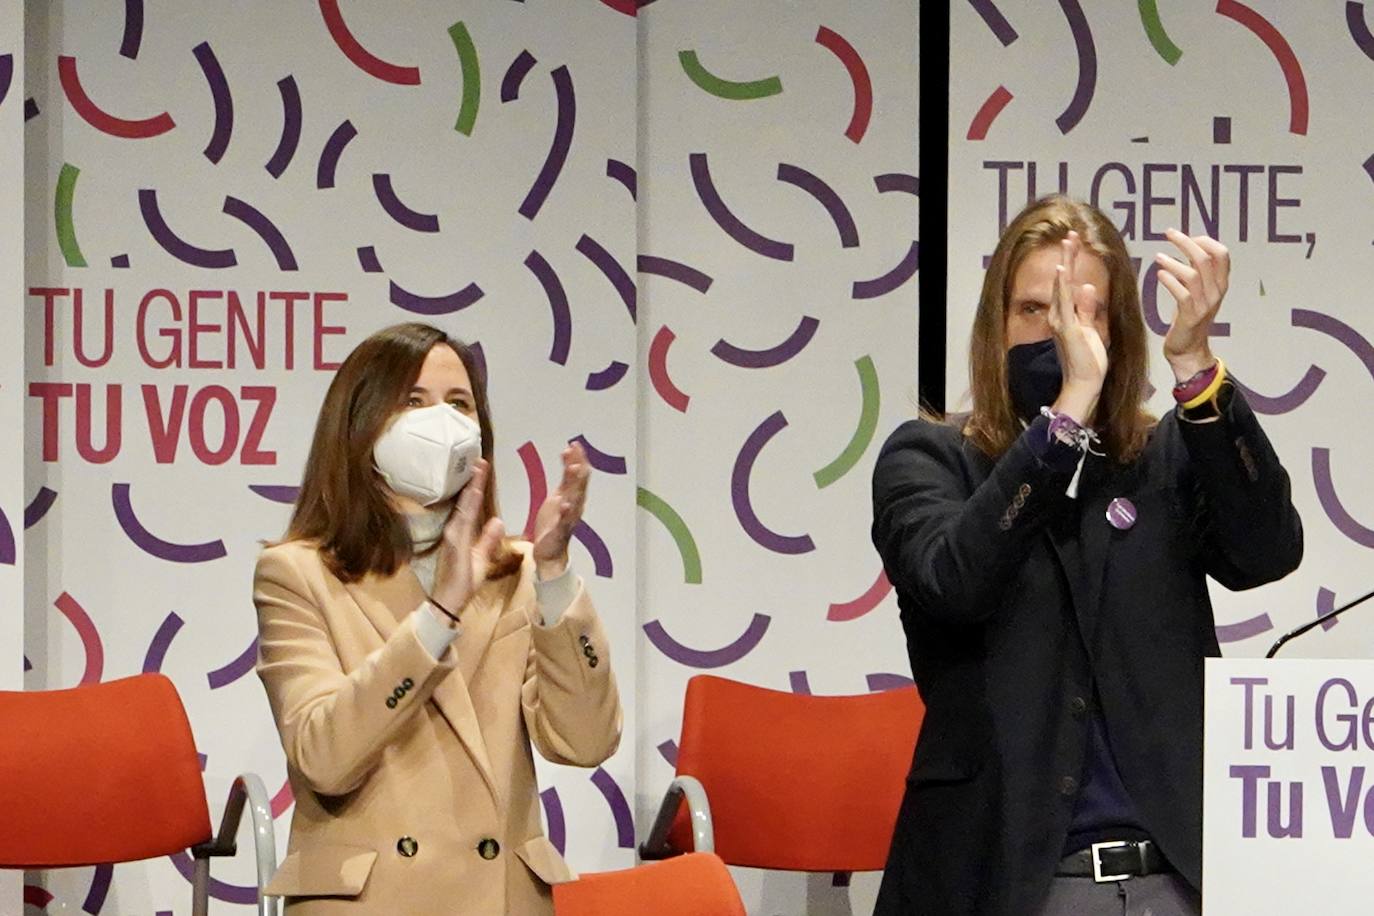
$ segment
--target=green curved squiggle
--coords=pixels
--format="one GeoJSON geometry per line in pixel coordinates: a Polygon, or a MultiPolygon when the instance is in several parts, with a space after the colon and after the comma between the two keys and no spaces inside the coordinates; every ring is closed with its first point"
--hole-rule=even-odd
{"type": "Polygon", "coordinates": [[[55,218],[58,244],[68,267],[86,267],[87,263],[78,245],[73,220],[73,201],[76,183],[80,173],[78,168],[65,162],[60,172],[56,188],[55,203],[55,218]]]}
{"type": "Polygon", "coordinates": [[[1151,44],[1159,55],[1171,66],[1177,63],[1183,52],[1171,40],[1165,31],[1157,7],[1157,0],[1138,0],[1140,18],[1151,44]]]}
{"type": "Polygon", "coordinates": [[[862,404],[860,418],[850,441],[838,457],[813,475],[817,487],[822,489],[834,483],[851,470],[857,463],[873,440],[877,429],[880,400],[879,386],[876,370],[870,356],[863,356],[855,364],[859,375],[862,393],[862,404]]]}
{"type": "Polygon", "coordinates": [[[461,108],[454,129],[458,132],[470,137],[474,127],[480,103],[480,66],[475,46],[464,22],[460,21],[450,27],[448,32],[457,52],[459,58],[463,83],[461,108]]]}
{"type": "Polygon", "coordinates": [[[731,100],[747,100],[763,98],[779,94],[784,90],[779,77],[773,76],[753,81],[739,82],[724,80],[707,71],[699,61],[695,50],[684,50],[679,52],[679,59],[684,72],[698,87],[715,96],[731,100]]]}
{"type": "Polygon", "coordinates": [[[644,488],[639,486],[636,499],[637,505],[645,509],[663,524],[673,538],[681,556],[684,569],[684,581],[689,584],[702,584],[702,572],[700,554],[695,540],[683,519],[662,499],[644,488]]]}

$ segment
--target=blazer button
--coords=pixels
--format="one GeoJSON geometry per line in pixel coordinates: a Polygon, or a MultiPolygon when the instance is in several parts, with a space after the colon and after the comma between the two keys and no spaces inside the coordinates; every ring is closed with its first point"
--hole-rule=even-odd
{"type": "Polygon", "coordinates": [[[1067,796],[1072,796],[1077,792],[1078,786],[1078,781],[1072,777],[1066,776],[1061,780],[1060,789],[1062,795],[1067,796]]]}
{"type": "Polygon", "coordinates": [[[397,842],[396,847],[399,854],[404,857],[409,858],[414,857],[418,850],[418,842],[413,838],[409,836],[403,836],[397,842]]]}
{"type": "Polygon", "coordinates": [[[477,847],[477,852],[482,859],[489,861],[494,860],[500,854],[500,846],[497,840],[489,837],[481,840],[477,847]]]}
{"type": "Polygon", "coordinates": [[[593,656],[588,659],[588,663],[591,668],[597,667],[599,663],[599,659],[595,656],[593,656]]]}
{"type": "Polygon", "coordinates": [[[1078,696],[1074,696],[1070,702],[1070,711],[1076,716],[1080,716],[1087,710],[1087,703],[1084,697],[1078,696]]]}
{"type": "Polygon", "coordinates": [[[587,635],[583,634],[578,637],[579,644],[585,648],[590,645],[590,640],[587,635]]]}
{"type": "Polygon", "coordinates": [[[594,647],[588,644],[584,644],[583,648],[583,652],[586,657],[590,658],[595,656],[595,652],[594,647]]]}

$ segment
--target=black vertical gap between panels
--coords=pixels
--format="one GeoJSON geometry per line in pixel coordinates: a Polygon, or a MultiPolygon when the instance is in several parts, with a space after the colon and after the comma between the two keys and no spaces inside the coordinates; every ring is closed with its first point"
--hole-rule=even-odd
{"type": "Polygon", "coordinates": [[[918,45],[919,64],[919,214],[918,227],[920,272],[918,302],[918,396],[923,407],[942,413],[946,408],[949,183],[950,0],[921,0],[918,45]]]}

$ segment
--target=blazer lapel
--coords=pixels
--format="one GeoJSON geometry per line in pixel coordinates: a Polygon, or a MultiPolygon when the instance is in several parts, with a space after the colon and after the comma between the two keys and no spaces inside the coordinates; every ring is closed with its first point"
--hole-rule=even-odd
{"type": "MultiPolygon", "coordinates": [[[[497,796],[496,784],[478,718],[467,686],[470,676],[485,651],[495,619],[494,612],[489,623],[479,613],[469,626],[468,614],[480,610],[480,606],[474,606],[465,614],[461,632],[449,651],[456,654],[458,664],[455,670],[442,679],[433,691],[432,700],[472,758],[493,796],[497,796]]],[[[351,596],[384,640],[389,639],[401,621],[428,599],[408,564],[391,577],[371,576],[346,586],[351,596]]],[[[480,605],[482,597],[480,593],[473,605],[480,605]]]]}

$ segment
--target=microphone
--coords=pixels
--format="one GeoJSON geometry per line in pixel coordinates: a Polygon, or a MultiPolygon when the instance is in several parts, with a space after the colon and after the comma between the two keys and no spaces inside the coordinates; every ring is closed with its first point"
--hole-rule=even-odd
{"type": "Polygon", "coordinates": [[[1285,644],[1311,630],[1321,624],[1334,619],[1339,615],[1369,600],[1374,597],[1374,592],[1370,592],[1326,614],[1300,626],[1286,633],[1277,640],[1266,654],[1265,658],[1273,658],[1285,644]]]}

